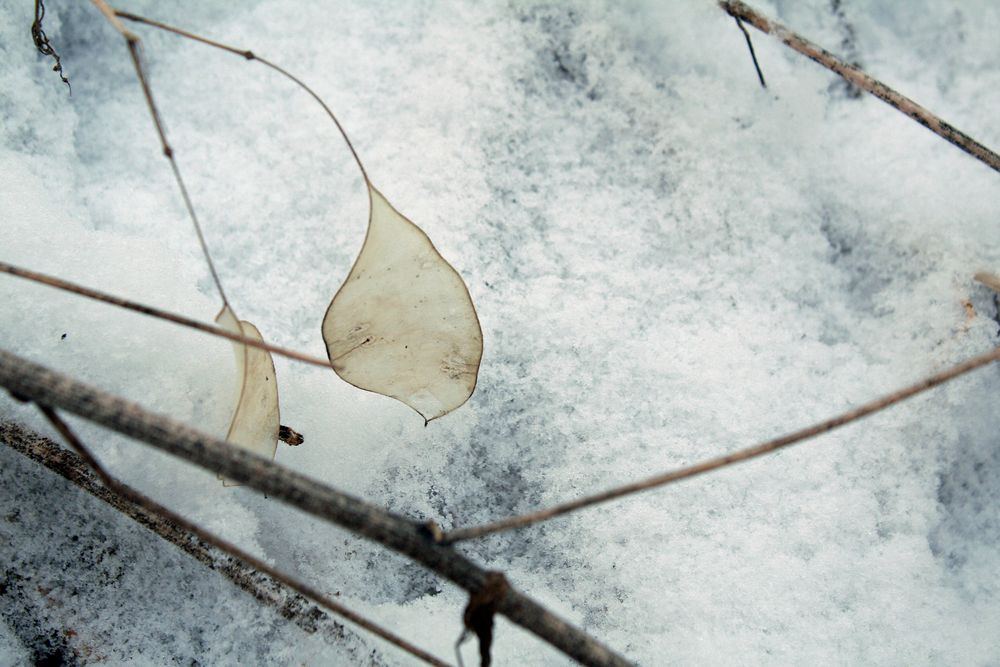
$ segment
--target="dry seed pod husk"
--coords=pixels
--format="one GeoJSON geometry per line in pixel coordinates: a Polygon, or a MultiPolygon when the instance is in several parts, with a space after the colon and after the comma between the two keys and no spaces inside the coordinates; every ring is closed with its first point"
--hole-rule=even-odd
{"type": "MultiPolygon", "coordinates": [[[[278,393],[274,363],[269,351],[232,341],[237,364],[240,392],[227,435],[226,441],[266,458],[274,460],[280,424],[278,393]]],[[[245,337],[264,341],[258,329],[248,321],[240,321],[229,306],[225,304],[215,319],[216,323],[227,330],[245,337]]],[[[223,480],[226,486],[237,485],[227,480],[223,480]]]]}
{"type": "Polygon", "coordinates": [[[354,386],[395,398],[419,412],[427,422],[448,413],[466,402],[475,388],[483,348],[481,328],[466,285],[452,266],[440,255],[426,234],[398,211],[369,182],[370,216],[366,240],[345,282],[334,297],[323,320],[322,331],[332,366],[340,377],[354,386]]]}

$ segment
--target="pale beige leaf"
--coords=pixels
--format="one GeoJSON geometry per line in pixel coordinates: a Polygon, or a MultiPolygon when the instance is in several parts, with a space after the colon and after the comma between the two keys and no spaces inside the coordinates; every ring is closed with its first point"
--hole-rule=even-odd
{"type": "MultiPolygon", "coordinates": [[[[275,370],[271,354],[265,350],[245,345],[234,341],[233,346],[236,358],[240,395],[226,436],[227,441],[261,456],[273,459],[275,454],[280,424],[278,393],[275,370]]],[[[239,321],[230,307],[226,304],[214,320],[218,325],[234,333],[259,340],[263,339],[256,327],[248,321],[239,321]]],[[[232,482],[224,481],[226,486],[236,485],[232,482]]]]}
{"type": "Polygon", "coordinates": [[[482,352],[482,332],[466,284],[450,264],[440,256],[425,232],[394,209],[377,189],[369,184],[371,209],[367,236],[350,274],[329,305],[322,328],[332,366],[341,378],[357,387],[392,397],[417,410],[428,422],[462,405],[474,391],[482,352]]]}

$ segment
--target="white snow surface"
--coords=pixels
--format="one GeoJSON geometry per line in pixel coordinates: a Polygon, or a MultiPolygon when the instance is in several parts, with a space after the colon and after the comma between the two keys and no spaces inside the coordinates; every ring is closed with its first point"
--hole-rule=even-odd
{"type": "MultiPolygon", "coordinates": [[[[740,30],[711,2],[211,2],[120,1],[119,6],[245,48],[284,66],[314,87],[341,119],[377,187],[425,231],[466,280],[482,321],[486,347],[478,387],[469,404],[428,426],[402,403],[350,387],[331,373],[276,357],[283,421],[305,435],[305,445],[278,448],[278,462],[398,512],[452,528],[535,509],[733,450],[820,420],[998,345],[997,296],[971,280],[977,270],[1000,272],[1000,176],[871,96],[854,97],[838,78],[769,37],[751,31],[769,88],[760,89],[740,30]]],[[[852,426],[762,459],[519,531],[464,544],[460,549],[639,664],[1000,664],[1000,370],[992,366],[852,426]]],[[[121,40],[88,3],[50,1],[45,26],[73,84],[72,96],[30,42],[31,2],[4,0],[0,30],[0,259],[210,322],[220,305],[121,40]]],[[[319,322],[364,239],[367,203],[360,176],[333,124],[303,92],[259,64],[138,26],[157,102],[230,302],[271,341],[324,357],[319,322]]],[[[116,664],[345,664],[355,654],[308,636],[220,578],[2,447],[6,483],[0,490],[4,587],[0,587],[0,664],[16,664],[38,655],[40,628],[68,630],[64,658],[116,664]],[[85,543],[106,546],[101,580],[93,583],[95,555],[70,538],[85,543]]],[[[403,558],[124,438],[74,419],[73,425],[114,474],[448,660],[459,631],[465,593],[403,558]]],[[[237,389],[230,343],[0,275],[0,346],[218,435],[224,435],[237,389]]],[[[994,2],[768,1],[754,6],[863,67],[990,147],[1000,147],[1000,5],[994,2]]],[[[496,665],[563,665],[564,656],[502,619],[493,651],[496,665]]],[[[35,411],[3,396],[0,414],[50,434],[35,411]]],[[[365,635],[373,661],[410,665],[409,657],[365,635]]]]}

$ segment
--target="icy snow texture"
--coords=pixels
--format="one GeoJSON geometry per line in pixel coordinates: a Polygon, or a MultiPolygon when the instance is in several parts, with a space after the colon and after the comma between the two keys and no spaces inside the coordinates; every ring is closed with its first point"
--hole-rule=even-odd
{"type": "MultiPolygon", "coordinates": [[[[374,179],[399,209],[422,226],[467,282],[483,323],[485,351],[478,390],[466,406],[427,428],[405,405],[354,389],[327,373],[276,358],[284,422],[306,435],[304,446],[278,450],[277,461],[416,518],[461,526],[557,502],[732,449],[836,413],[997,344],[997,299],[970,279],[976,270],[1000,271],[1000,176],[867,95],[857,99],[834,76],[765,36],[753,36],[770,88],[758,88],[741,33],[712,3],[456,4],[382,2],[124,3],[124,7],[245,47],[284,65],[310,83],[336,109],[374,179]]],[[[463,548],[640,664],[995,664],[1000,661],[1000,448],[999,371],[994,366],[845,430],[753,463],[463,548]]],[[[73,83],[72,98],[28,41],[30,2],[6,2],[0,33],[0,198],[4,201],[0,258],[210,321],[219,306],[120,40],[86,3],[50,3],[47,29],[73,83]]],[[[363,241],[366,211],[363,184],[333,127],[309,99],[263,67],[141,28],[154,88],[230,300],[269,340],[322,355],[319,320],[363,241]]],[[[222,623],[203,643],[204,661],[338,662],[339,648],[320,654],[291,626],[258,633],[263,613],[248,602],[217,603],[227,585],[120,521],[83,504],[17,524],[5,517],[0,555],[42,581],[95,576],[67,536],[105,536],[114,563],[152,568],[149,579],[192,582],[185,603],[150,596],[146,577],[111,578],[75,609],[49,610],[45,627],[85,630],[115,656],[138,650],[152,663],[190,659],[189,646],[157,638],[222,623]]],[[[149,493],[446,657],[458,632],[463,594],[403,559],[131,442],[74,421],[108,466],[149,493]]],[[[4,277],[0,282],[0,345],[215,433],[224,434],[235,392],[229,344],[4,277]]],[[[758,7],[861,65],[989,146],[1000,147],[999,6],[989,0],[950,2],[757,2],[758,7]]],[[[0,490],[6,507],[43,507],[69,494],[53,475],[24,473],[0,490]]],[[[499,664],[559,664],[560,655],[501,621],[494,650],[499,664]]],[[[3,658],[16,661],[34,639],[15,622],[44,601],[26,588],[29,602],[1,594],[3,658]]],[[[32,410],[3,399],[0,413],[46,431],[32,410]]],[[[407,662],[389,648],[385,660],[407,662]]]]}

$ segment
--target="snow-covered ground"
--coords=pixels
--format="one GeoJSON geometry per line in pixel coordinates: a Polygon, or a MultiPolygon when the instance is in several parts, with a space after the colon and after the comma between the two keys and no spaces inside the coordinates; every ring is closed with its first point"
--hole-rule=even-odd
{"type": "MultiPolygon", "coordinates": [[[[741,32],[712,2],[641,3],[158,2],[122,2],[122,6],[267,56],[310,83],[339,115],[380,191],[426,231],[467,282],[482,323],[486,347],[477,391],[467,405],[430,425],[400,403],[350,387],[333,374],[276,357],[283,421],[307,437],[300,448],[279,447],[277,461],[392,509],[452,528],[544,506],[747,445],[831,415],[997,345],[997,299],[971,279],[976,270],[1000,271],[1000,176],[868,95],[857,99],[834,75],[757,32],[753,40],[770,88],[759,88],[741,32]]],[[[1000,629],[1000,371],[993,366],[868,420],[773,456],[461,549],[641,664],[999,664],[1000,629]]],[[[73,84],[72,97],[29,42],[32,2],[4,0],[0,31],[0,259],[209,321],[220,307],[121,41],[88,3],[49,1],[46,29],[73,84]]],[[[363,241],[367,202],[360,177],[334,127],[307,96],[260,65],[146,29],[137,28],[166,125],[232,306],[273,342],[325,356],[319,321],[363,241]]],[[[152,664],[344,663],[375,649],[391,665],[409,660],[373,639],[356,654],[304,634],[217,576],[2,447],[0,663],[26,661],[54,636],[81,662],[152,664]]],[[[135,443],[73,419],[84,439],[121,478],[446,658],[459,632],[464,593],[399,557],[135,443]]],[[[0,275],[0,346],[223,436],[237,388],[229,343],[0,275]]],[[[861,66],[992,148],[1000,147],[1000,6],[990,0],[952,2],[771,1],[754,5],[861,66]]],[[[494,650],[497,665],[562,664],[561,655],[502,620],[494,650]]],[[[0,397],[0,415],[49,433],[32,409],[0,397]]]]}

